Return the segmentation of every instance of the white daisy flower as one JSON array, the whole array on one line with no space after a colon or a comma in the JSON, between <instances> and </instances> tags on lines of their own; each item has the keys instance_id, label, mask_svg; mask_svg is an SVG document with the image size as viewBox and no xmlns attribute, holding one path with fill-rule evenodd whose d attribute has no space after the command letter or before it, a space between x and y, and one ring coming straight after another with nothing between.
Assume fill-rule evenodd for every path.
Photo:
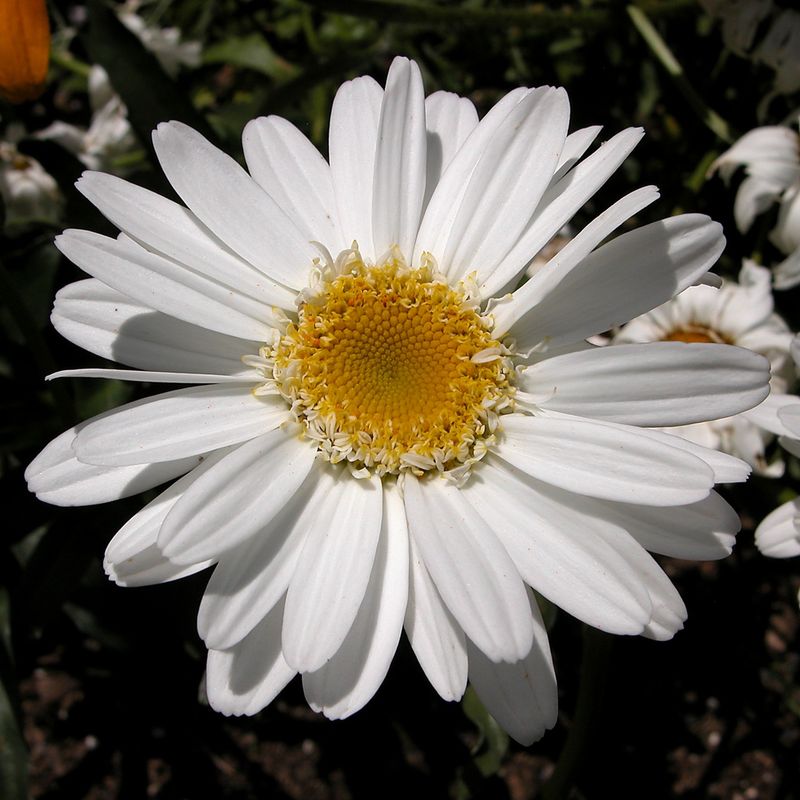
<instances>
[{"instance_id":1,"label":"white daisy flower","mask_svg":"<svg viewBox=\"0 0 800 800\"><path fill-rule=\"evenodd\" d=\"M63 199L55 180L38 161L20 152L17 148L16 143L22 135L22 131L11 130L8 141L0 140L0 192L5 212L5 221L7 226L23 225L32 222L48 222L54 224L58 222L63 205Z\"/></svg>"},{"instance_id":2,"label":"white daisy flower","mask_svg":"<svg viewBox=\"0 0 800 800\"><path fill-rule=\"evenodd\" d=\"M56 121L37 133L36 138L55 141L78 158L87 168L113 171L118 174L125 174L126 168L118 162L137 148L137 141L127 115L127 109L119 95L114 92L106 72L100 65L93 65L89 73L88 86L90 103L93 113L88 129L60 121Z\"/></svg>"},{"instance_id":3,"label":"white daisy flower","mask_svg":"<svg viewBox=\"0 0 800 800\"><path fill-rule=\"evenodd\" d=\"M126 28L136 35L145 47L155 55L164 71L173 77L177 75L182 66L195 67L200 66L202 44L198 41L181 41L182 35L180 29L175 27L161 28L149 25L137 12L142 4L137 0L128 0L117 12L119 18Z\"/></svg>"},{"instance_id":4,"label":"white daisy flower","mask_svg":"<svg viewBox=\"0 0 800 800\"><path fill-rule=\"evenodd\" d=\"M515 89L480 121L470 101L442 91L425 98L417 64L400 57L391 65L385 91L369 76L346 82L336 94L330 122L330 164L291 123L276 116L254 120L243 131L248 173L190 128L176 122L160 125L153 138L164 171L186 207L108 175L87 173L78 187L123 232L115 239L72 229L57 239L60 251L94 277L61 290L51 319L70 341L135 369L68 371L60 374L197 384L129 404L74 427L49 444L26 471L30 487L44 501L65 505L107 502L182 476L117 532L106 551L106 571L121 586L169 581L216 564L200 607L198 629L209 650L206 686L211 705L226 714L254 714L300 672L310 706L335 719L354 713L374 695L389 668L403 627L426 676L445 700L461 698L468 679L501 725L520 742L532 742L556 721L556 684L547 636L529 585L575 616L606 631L670 639L687 614L674 587L645 549L687 558L723 558L740 526L735 512L711 489L715 481L744 480L749 468L739 460L641 426L674 425L734 414L762 401L767 392L768 362L752 352L717 344L667 343L586 349L584 339L658 305L705 275L725 245L720 226L700 214L674 217L601 242L659 195L653 186L634 191L605 210L522 287L510 292L534 256L611 176L643 135L640 129L625 129L583 159L599 127L568 133L569 103L563 88Z\"/></svg>"},{"instance_id":5,"label":"white daisy flower","mask_svg":"<svg viewBox=\"0 0 800 800\"><path fill-rule=\"evenodd\" d=\"M788 289L800 283L800 136L790 128L782 126L767 126L754 129L746 134L712 164L709 175L718 170L727 184L740 167L745 167L745 177L738 188L734 204L734 215L738 229L743 233L749 230L755 218L776 203L780 204L777 223L770 235L772 243L788 257L774 268L774 282L777 289Z\"/></svg>"},{"instance_id":6,"label":"white daisy flower","mask_svg":"<svg viewBox=\"0 0 800 800\"><path fill-rule=\"evenodd\" d=\"M670 301L628 323L614 338L615 343L674 341L728 343L760 353L771 361L770 396L757 406L734 416L670 429L674 433L704 446L720 450L744 459L760 474L771 477L783 475L784 463L779 459L767 464L765 448L775 437L792 434L778 416L790 409L800 409L800 398L787 393L794 374L789 354L793 334L774 309L769 270L745 260L739 275L739 283L727 280L720 290L705 285L690 287Z\"/></svg>"}]
</instances>

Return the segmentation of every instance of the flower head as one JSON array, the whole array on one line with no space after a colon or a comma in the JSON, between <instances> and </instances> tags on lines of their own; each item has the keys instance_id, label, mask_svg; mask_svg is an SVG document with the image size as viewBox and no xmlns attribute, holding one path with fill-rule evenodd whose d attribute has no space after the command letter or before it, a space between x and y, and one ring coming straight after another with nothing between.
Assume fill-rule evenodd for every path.
<instances>
[{"instance_id":1,"label":"flower head","mask_svg":"<svg viewBox=\"0 0 800 800\"><path fill-rule=\"evenodd\" d=\"M646 549L685 557L718 558L729 552L739 518L711 489L716 480L744 480L749 469L742 461L641 426L681 424L736 413L761 401L767 393L768 364L761 356L725 345L670 343L593 349L583 340L658 305L704 276L724 246L720 227L702 215L677 216L601 242L659 195L653 187L636 190L603 211L525 284L517 286L531 260L610 176L642 137L639 129L623 130L582 160L600 128L568 132L569 103L561 88L514 89L480 121L470 101L442 91L425 98L418 66L400 57L391 65L385 90L366 76L343 84L333 102L329 164L289 122L276 117L254 120L243 131L247 171L179 122L160 125L153 138L162 167L186 207L110 176L87 172L78 187L123 232L116 240L86 231L66 231L57 241L62 252L94 277L61 290L51 319L72 342L136 369L59 372L196 385L140 400L75 427L52 442L27 469L28 485L44 500L65 505L108 501L179 478L119 531L106 551L106 570L122 586L168 581L216 564L200 607L198 628L209 650L206 686L212 706L226 713L252 713L264 707L298 671L311 706L333 718L351 715L371 698L387 672L403 628L427 677L444 699L459 699L469 679L498 721L519 741L531 742L556 721L555 677L543 623L530 586L589 624L617 633L669 638L682 624L686 611L675 590Z\"/></svg>"},{"instance_id":2,"label":"flower head","mask_svg":"<svg viewBox=\"0 0 800 800\"><path fill-rule=\"evenodd\" d=\"M745 260L737 282L727 281L721 289L703 286L690 287L672 300L628 323L613 339L618 343L671 341L727 343L752 350L769 359L771 370L770 395L764 402L735 416L674 428L673 432L705 446L721 450L744 459L760 474L776 478L783 474L784 463L779 459L767 464L765 449L775 436L793 435L779 417L793 408L800 411L800 398L787 392L795 376L790 356L792 333L784 321L774 310L769 270Z\"/></svg>"}]
</instances>

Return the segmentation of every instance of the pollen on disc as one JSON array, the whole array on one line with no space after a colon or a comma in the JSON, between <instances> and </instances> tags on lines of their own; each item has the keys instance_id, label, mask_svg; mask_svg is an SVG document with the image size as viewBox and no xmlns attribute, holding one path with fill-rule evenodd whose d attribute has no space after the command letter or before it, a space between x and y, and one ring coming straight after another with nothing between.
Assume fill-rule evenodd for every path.
<instances>
[{"instance_id":1,"label":"pollen on disc","mask_svg":"<svg viewBox=\"0 0 800 800\"><path fill-rule=\"evenodd\" d=\"M394 261L370 268L359 261L329 282L320 293L301 305L298 324L290 326L279 347L275 358L276 372L295 409L309 425L311 437L332 441L331 461L349 459L381 473L400 471L404 465L425 468L428 464L443 469L471 460L479 440L487 434L487 418L493 407L507 403L511 392L508 363L502 358L476 364L471 357L498 345L479 314L461 292L434 278L429 269L410 269Z\"/></svg>"}]
</instances>

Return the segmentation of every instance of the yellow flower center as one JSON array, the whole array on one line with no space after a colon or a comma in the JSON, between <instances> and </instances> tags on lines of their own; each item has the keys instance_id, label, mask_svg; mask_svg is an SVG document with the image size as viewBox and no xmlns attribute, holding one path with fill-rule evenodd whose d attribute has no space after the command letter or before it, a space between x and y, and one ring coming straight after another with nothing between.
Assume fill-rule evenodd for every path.
<instances>
[{"instance_id":1,"label":"yellow flower center","mask_svg":"<svg viewBox=\"0 0 800 800\"><path fill-rule=\"evenodd\" d=\"M290 324L274 351L274 376L281 393L290 401L297 419L306 424L306 434L319 442L320 451L332 462L348 460L356 471L374 471L380 475L410 470L418 474L427 469L446 471L468 466L484 455L499 413L510 409L512 390L509 379L513 371L504 347L492 338L489 324L463 290L450 287L428 266L410 270L398 254L382 265L368 267L353 250L339 270L329 270L314 290L305 294L297 324Z\"/></svg>"},{"instance_id":2,"label":"yellow flower center","mask_svg":"<svg viewBox=\"0 0 800 800\"><path fill-rule=\"evenodd\" d=\"M663 337L663 341L673 341L691 343L715 343L732 344L732 341L724 335L706 326L690 324L681 328L675 329Z\"/></svg>"}]
</instances>

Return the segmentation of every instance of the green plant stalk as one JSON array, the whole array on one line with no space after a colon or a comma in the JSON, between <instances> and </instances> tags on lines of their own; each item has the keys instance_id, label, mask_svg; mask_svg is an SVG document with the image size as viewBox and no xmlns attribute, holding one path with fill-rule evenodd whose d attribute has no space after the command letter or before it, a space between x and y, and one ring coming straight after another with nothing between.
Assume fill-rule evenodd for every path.
<instances>
[{"instance_id":1,"label":"green plant stalk","mask_svg":"<svg viewBox=\"0 0 800 800\"><path fill-rule=\"evenodd\" d=\"M552 776L542 789L542 800L567 800L571 789L580 772L591 737L598 724L603 704L614 637L589 626L583 626L583 652L580 677L580 684L575 713L571 727Z\"/></svg>"},{"instance_id":2,"label":"green plant stalk","mask_svg":"<svg viewBox=\"0 0 800 800\"><path fill-rule=\"evenodd\" d=\"M658 60L666 70L689 105L707 127L721 139L730 145L737 138L731 127L719 114L709 107L692 86L688 80L682 67L664 40L655 28L642 7L628 5L627 12L634 26Z\"/></svg>"}]
</instances>

